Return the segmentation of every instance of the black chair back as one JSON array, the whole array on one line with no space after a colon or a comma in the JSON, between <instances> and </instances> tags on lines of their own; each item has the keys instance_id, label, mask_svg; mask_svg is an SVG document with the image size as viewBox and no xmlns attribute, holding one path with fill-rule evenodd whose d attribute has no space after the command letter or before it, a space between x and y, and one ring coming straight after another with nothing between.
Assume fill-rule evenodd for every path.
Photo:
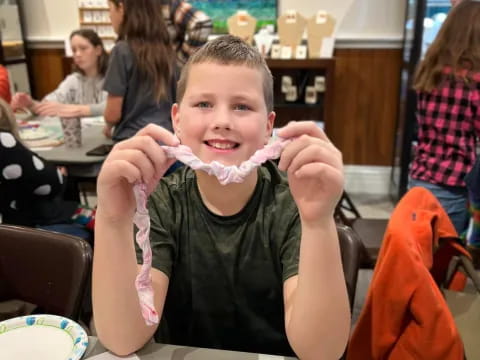
<instances>
[{"instance_id":1,"label":"black chair back","mask_svg":"<svg viewBox=\"0 0 480 360\"><path fill-rule=\"evenodd\" d=\"M74 320L78 320L82 303L92 266L92 250L89 244L84 240L74 236L38 229L6 225L0 225L0 302L14 299L28 302L37 305L40 312L64 316Z\"/></svg>"},{"instance_id":2,"label":"black chair back","mask_svg":"<svg viewBox=\"0 0 480 360\"><path fill-rule=\"evenodd\" d=\"M358 276L358 273L362 258L362 244L358 236L350 227L343 225L337 225L337 230L339 238L342 262L344 274L346 282L350 305L351 309L353 309Z\"/></svg>"}]
</instances>

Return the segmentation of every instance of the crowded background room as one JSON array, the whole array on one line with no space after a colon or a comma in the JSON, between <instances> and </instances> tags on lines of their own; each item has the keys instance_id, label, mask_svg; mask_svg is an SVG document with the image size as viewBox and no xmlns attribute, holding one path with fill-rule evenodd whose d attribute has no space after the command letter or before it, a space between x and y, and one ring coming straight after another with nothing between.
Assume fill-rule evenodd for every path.
<instances>
[{"instance_id":1,"label":"crowded background room","mask_svg":"<svg viewBox=\"0 0 480 360\"><path fill-rule=\"evenodd\" d=\"M0 359L77 360L84 359L301 360L480 360L477 338L480 327L480 145L480 0L0 0Z\"/></svg>"}]
</instances>

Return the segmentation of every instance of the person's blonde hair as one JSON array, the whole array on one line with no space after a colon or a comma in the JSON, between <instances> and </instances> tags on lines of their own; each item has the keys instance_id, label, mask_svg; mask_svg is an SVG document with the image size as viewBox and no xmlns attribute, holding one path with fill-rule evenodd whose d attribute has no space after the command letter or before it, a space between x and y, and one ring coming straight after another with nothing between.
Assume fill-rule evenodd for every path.
<instances>
[{"instance_id":1,"label":"person's blonde hair","mask_svg":"<svg viewBox=\"0 0 480 360\"><path fill-rule=\"evenodd\" d=\"M19 141L21 141L18 130L16 119L12 109L9 104L0 98L0 131L4 131L9 132Z\"/></svg>"},{"instance_id":2,"label":"person's blonde hair","mask_svg":"<svg viewBox=\"0 0 480 360\"><path fill-rule=\"evenodd\" d=\"M264 59L256 49L237 37L230 35L223 35L208 42L192 55L182 69L180 78L177 84L177 102L181 103L186 90L189 72L191 65L211 62L223 65L243 65L258 70L262 73L264 98L268 113L273 111L273 77Z\"/></svg>"},{"instance_id":3,"label":"person's blonde hair","mask_svg":"<svg viewBox=\"0 0 480 360\"><path fill-rule=\"evenodd\" d=\"M445 78L444 72L446 67L451 69L451 76L457 77L460 72L480 72L480 1L472 1L463 1L452 9L440 30L436 38L429 48L424 59L419 66L415 75L414 86L415 90L429 92L438 87ZM468 82L468 75L464 79Z\"/></svg>"}]
</instances>

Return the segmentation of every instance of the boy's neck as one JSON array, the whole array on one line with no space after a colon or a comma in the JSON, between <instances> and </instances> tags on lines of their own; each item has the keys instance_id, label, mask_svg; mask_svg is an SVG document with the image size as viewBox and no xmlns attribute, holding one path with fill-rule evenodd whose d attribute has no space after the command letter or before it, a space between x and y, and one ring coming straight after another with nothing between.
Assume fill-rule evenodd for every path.
<instances>
[{"instance_id":1,"label":"boy's neck","mask_svg":"<svg viewBox=\"0 0 480 360\"><path fill-rule=\"evenodd\" d=\"M207 208L216 215L225 216L230 216L239 213L245 206L250 199L257 185L258 177L257 171L253 171L245 180L243 183L233 183L226 185L220 184L216 178L202 171L196 171L198 187L202 200Z\"/></svg>"}]
</instances>

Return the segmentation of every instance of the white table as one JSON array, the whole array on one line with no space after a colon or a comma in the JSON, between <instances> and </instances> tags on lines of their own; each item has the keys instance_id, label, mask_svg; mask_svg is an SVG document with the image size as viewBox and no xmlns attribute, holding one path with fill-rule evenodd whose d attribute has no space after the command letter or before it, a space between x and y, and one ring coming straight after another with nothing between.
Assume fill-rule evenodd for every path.
<instances>
[{"instance_id":1,"label":"white table","mask_svg":"<svg viewBox=\"0 0 480 360\"><path fill-rule=\"evenodd\" d=\"M135 354L141 360L297 360L291 357L276 356L260 354L239 352L199 348L161 344L150 342ZM107 351L101 344L96 337L89 337L89 345L83 359L88 359L96 355L101 354Z\"/></svg>"}]
</instances>

